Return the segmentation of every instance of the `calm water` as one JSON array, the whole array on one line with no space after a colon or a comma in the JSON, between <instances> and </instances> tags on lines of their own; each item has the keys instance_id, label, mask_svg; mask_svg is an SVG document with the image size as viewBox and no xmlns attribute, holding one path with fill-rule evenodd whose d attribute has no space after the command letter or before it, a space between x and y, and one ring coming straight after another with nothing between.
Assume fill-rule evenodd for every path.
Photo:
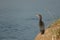
<instances>
[{"instance_id":1,"label":"calm water","mask_svg":"<svg viewBox=\"0 0 60 40\"><path fill-rule=\"evenodd\" d=\"M37 17L34 15L38 14L42 14L44 23L45 23L45 28L47 29L48 26L54 21L60 18L60 0L0 0L0 40L34 40L35 36L39 33L38 21L39 21Z\"/></svg>"},{"instance_id":2,"label":"calm water","mask_svg":"<svg viewBox=\"0 0 60 40\"><path fill-rule=\"evenodd\" d=\"M27 11L23 11L23 12L20 9L17 11L17 9L16 9L15 10L13 9L13 10L12 9L5 9L5 10L4 9L0 9L0 40L34 40L34 37L39 33L39 27L38 27L38 18L35 16L36 14L34 11L29 11L27 12ZM43 15L43 19L45 23L45 27L47 27L49 24L52 23L52 21L53 21L59 18L58 17L56 18L54 17L52 18L52 15L48 14L47 12L43 11L42 12L45 12L41 14ZM44 14L44 13L46 13ZM46 15L47 14L47 15Z\"/></svg>"}]
</instances>

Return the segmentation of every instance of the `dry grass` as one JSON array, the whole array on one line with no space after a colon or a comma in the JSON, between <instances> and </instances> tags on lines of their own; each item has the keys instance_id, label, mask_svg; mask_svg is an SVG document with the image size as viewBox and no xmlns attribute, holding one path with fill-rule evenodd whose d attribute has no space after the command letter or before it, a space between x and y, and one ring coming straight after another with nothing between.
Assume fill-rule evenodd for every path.
<instances>
[{"instance_id":1,"label":"dry grass","mask_svg":"<svg viewBox=\"0 0 60 40\"><path fill-rule=\"evenodd\" d=\"M53 30L53 28L51 31L53 35L56 35L56 38L60 38L60 28L56 29Z\"/></svg>"}]
</instances>

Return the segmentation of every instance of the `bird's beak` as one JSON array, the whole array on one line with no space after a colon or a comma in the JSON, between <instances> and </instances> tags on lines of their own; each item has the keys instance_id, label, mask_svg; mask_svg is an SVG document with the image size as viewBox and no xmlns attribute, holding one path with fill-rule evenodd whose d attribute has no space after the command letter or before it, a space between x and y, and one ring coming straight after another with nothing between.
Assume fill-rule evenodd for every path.
<instances>
[{"instance_id":1,"label":"bird's beak","mask_svg":"<svg viewBox=\"0 0 60 40\"><path fill-rule=\"evenodd\" d=\"M38 17L38 14L35 15Z\"/></svg>"},{"instance_id":2,"label":"bird's beak","mask_svg":"<svg viewBox=\"0 0 60 40\"><path fill-rule=\"evenodd\" d=\"M36 16L37 17L39 18L39 15L37 13Z\"/></svg>"}]
</instances>

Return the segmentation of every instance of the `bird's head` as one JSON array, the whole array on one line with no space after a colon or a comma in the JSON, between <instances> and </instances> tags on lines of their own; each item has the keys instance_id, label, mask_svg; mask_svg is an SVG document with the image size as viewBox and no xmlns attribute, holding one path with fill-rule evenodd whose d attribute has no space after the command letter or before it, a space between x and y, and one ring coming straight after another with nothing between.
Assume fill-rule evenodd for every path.
<instances>
[{"instance_id":1,"label":"bird's head","mask_svg":"<svg viewBox=\"0 0 60 40\"><path fill-rule=\"evenodd\" d=\"M35 15L39 18L37 19L41 19L42 21L42 15L41 14L37 14Z\"/></svg>"}]
</instances>

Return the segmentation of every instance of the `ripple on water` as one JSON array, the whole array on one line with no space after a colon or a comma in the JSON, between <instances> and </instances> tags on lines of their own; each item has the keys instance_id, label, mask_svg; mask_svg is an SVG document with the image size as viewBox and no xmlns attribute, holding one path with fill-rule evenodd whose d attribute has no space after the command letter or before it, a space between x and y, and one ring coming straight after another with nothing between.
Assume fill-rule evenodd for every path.
<instances>
[{"instance_id":1,"label":"ripple on water","mask_svg":"<svg viewBox=\"0 0 60 40\"><path fill-rule=\"evenodd\" d=\"M0 40L4 40L11 39L19 39L17 37L11 36L9 37L0 37Z\"/></svg>"}]
</instances>

